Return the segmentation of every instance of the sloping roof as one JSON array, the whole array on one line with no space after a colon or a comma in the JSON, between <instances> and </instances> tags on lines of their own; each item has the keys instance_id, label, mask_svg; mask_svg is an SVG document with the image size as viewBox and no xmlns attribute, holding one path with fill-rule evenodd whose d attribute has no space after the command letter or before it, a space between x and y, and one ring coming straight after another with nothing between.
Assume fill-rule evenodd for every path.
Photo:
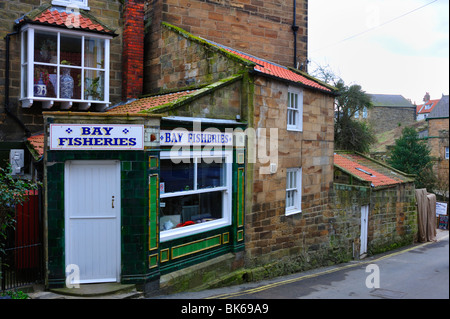
<instances>
[{"instance_id":1,"label":"sloping roof","mask_svg":"<svg viewBox=\"0 0 450 319\"><path fill-rule=\"evenodd\" d=\"M79 11L69 12L63 7L54 7L49 4L45 4L31 11L15 21L18 24L23 24L27 23L68 28L75 30L86 31L112 35L113 36L117 35L113 30L85 11L80 9Z\"/></svg>"},{"instance_id":2,"label":"sloping roof","mask_svg":"<svg viewBox=\"0 0 450 319\"><path fill-rule=\"evenodd\" d=\"M448 118L449 116L449 95L443 95L432 111L429 115L427 119L440 118Z\"/></svg>"},{"instance_id":3,"label":"sloping roof","mask_svg":"<svg viewBox=\"0 0 450 319\"><path fill-rule=\"evenodd\" d=\"M427 102L423 104L417 106L416 110L416 114L426 114L431 112L439 101L441 100L439 99L433 99L435 100L430 100Z\"/></svg>"},{"instance_id":4,"label":"sloping roof","mask_svg":"<svg viewBox=\"0 0 450 319\"><path fill-rule=\"evenodd\" d=\"M212 45L217 46L223 49L255 64L254 70L261 73L262 75L266 75L280 79L289 81L297 83L303 86L319 90L330 93L333 93L337 90L331 86L326 84L315 78L299 70L292 69L267 60L245 53L223 45L213 42L206 39L204 40Z\"/></svg>"},{"instance_id":5,"label":"sloping roof","mask_svg":"<svg viewBox=\"0 0 450 319\"><path fill-rule=\"evenodd\" d=\"M138 99L129 103L118 106L106 111L109 113L141 113L149 110L153 108L175 102L179 99L188 95L196 92L198 90L192 90L190 91L184 91L167 94L159 95Z\"/></svg>"},{"instance_id":6,"label":"sloping roof","mask_svg":"<svg viewBox=\"0 0 450 319\"><path fill-rule=\"evenodd\" d=\"M331 93L334 91L329 87L319 83L318 80L312 78L304 73L302 75L300 71L294 71L286 67L245 53L229 48L223 47L228 51L244 58L248 60L256 63L254 70L263 74L272 76L277 78L294 82L302 84L304 86Z\"/></svg>"},{"instance_id":7,"label":"sloping roof","mask_svg":"<svg viewBox=\"0 0 450 319\"><path fill-rule=\"evenodd\" d=\"M410 102L401 95L378 94L377 94L369 94L371 98L372 102L374 106L395 107L414 107Z\"/></svg>"},{"instance_id":8,"label":"sloping roof","mask_svg":"<svg viewBox=\"0 0 450 319\"><path fill-rule=\"evenodd\" d=\"M27 138L28 146L35 160L38 160L43 156L44 152L44 133L36 135L32 136L31 136Z\"/></svg>"},{"instance_id":9,"label":"sloping roof","mask_svg":"<svg viewBox=\"0 0 450 319\"><path fill-rule=\"evenodd\" d=\"M131 114L152 112L153 113L161 113L171 109L177 108L185 104L210 93L217 89L224 87L242 78L242 74L236 74L211 84L205 86L201 88L184 91L181 91L164 94L154 95L140 98L125 104L115 106L105 111L108 113L120 113L124 114L127 113Z\"/></svg>"},{"instance_id":10,"label":"sloping roof","mask_svg":"<svg viewBox=\"0 0 450 319\"><path fill-rule=\"evenodd\" d=\"M413 181L412 178L394 169L362 155L351 153L349 154L345 153L337 154L334 154L334 165L347 173L371 184L371 186L375 188L380 187L392 186L394 185Z\"/></svg>"}]
</instances>

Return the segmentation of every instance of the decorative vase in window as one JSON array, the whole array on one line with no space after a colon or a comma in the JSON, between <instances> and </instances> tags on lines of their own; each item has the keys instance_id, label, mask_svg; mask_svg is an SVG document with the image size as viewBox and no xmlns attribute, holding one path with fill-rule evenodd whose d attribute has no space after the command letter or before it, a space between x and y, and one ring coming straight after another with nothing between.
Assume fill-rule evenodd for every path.
<instances>
[{"instance_id":1,"label":"decorative vase in window","mask_svg":"<svg viewBox=\"0 0 450 319\"><path fill-rule=\"evenodd\" d=\"M45 83L44 82L43 76L44 76L42 72L40 72L38 81L34 83L34 96L37 97L45 97L47 94L47 87Z\"/></svg>"},{"instance_id":2,"label":"decorative vase in window","mask_svg":"<svg viewBox=\"0 0 450 319\"><path fill-rule=\"evenodd\" d=\"M74 81L70 74L70 69L68 68L62 68L62 73L63 73L60 78L61 91L60 92L60 98L67 99L71 99L73 96L74 85Z\"/></svg>"}]
</instances>

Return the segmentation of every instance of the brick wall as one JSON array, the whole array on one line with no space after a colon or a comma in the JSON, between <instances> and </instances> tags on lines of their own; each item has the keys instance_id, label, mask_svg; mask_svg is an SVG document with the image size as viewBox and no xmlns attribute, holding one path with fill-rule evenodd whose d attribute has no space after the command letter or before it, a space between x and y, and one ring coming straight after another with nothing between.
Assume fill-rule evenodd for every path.
<instances>
[{"instance_id":1,"label":"brick wall","mask_svg":"<svg viewBox=\"0 0 450 319\"><path fill-rule=\"evenodd\" d=\"M9 33L14 31L14 20L20 17L43 4L51 3L51 0L14 0L12 1L0 1L0 142L5 141L21 141L25 136L24 131L11 117L6 115L4 111L5 59L5 54L6 44L4 37ZM116 30L119 35L111 40L110 45L110 100L113 104L121 101L122 89L122 23L121 16L122 9L121 0L111 0L107 1L99 0L89 0L90 13L111 28ZM40 102L35 102L31 108L27 109L22 108L19 102L20 92L20 41L21 37L19 34L10 36L10 79L9 83L10 89L9 109L27 126L32 133L42 132L43 128L42 110ZM58 106L54 105L52 110L58 110Z\"/></svg>"},{"instance_id":2,"label":"brick wall","mask_svg":"<svg viewBox=\"0 0 450 319\"><path fill-rule=\"evenodd\" d=\"M125 2L124 8L123 25L124 23L123 38L123 54L122 58L123 62L123 78L122 97L124 101L131 98L136 98L142 94L143 82L143 73L144 69L143 65L144 61L144 0L129 0Z\"/></svg>"},{"instance_id":3,"label":"brick wall","mask_svg":"<svg viewBox=\"0 0 450 319\"><path fill-rule=\"evenodd\" d=\"M293 1L277 1L273 0L263 1L235 0L153 0L147 2L147 33L146 66L149 72L158 67L154 59L160 55L163 48L160 35L160 22L164 21L181 28L195 35L281 64L288 66L293 66L294 52L294 37L291 28L293 21ZM297 0L296 23L299 28L297 35L297 60L301 63L305 61L307 56L307 0ZM154 80L145 87L145 92L149 92L157 88Z\"/></svg>"}]
</instances>

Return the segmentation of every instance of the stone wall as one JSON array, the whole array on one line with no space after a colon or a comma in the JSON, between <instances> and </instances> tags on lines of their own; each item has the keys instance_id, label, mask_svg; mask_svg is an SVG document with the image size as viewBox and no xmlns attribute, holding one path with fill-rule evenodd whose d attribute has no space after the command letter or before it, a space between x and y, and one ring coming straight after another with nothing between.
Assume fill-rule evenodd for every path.
<instances>
[{"instance_id":1,"label":"stone wall","mask_svg":"<svg viewBox=\"0 0 450 319\"><path fill-rule=\"evenodd\" d=\"M261 174L260 169L269 164L258 161L249 169L247 182L254 186L246 216L246 261L249 266L271 263L282 259L291 260L296 265L310 266L315 262L303 265L303 261L311 259L327 259L327 251L322 249L328 246L329 237L328 218L329 214L328 203L328 196L333 178L333 97L305 89L303 91L304 101L303 132L287 131L286 124L288 84L261 77L256 77L254 81L254 128L267 128L267 141L270 142L270 128L276 128L278 135L278 168L275 174ZM302 167L302 213L285 216L286 185L286 168Z\"/></svg>"},{"instance_id":2,"label":"stone wall","mask_svg":"<svg viewBox=\"0 0 450 319\"><path fill-rule=\"evenodd\" d=\"M386 107L374 107L369 110L368 117L368 121L374 130L374 134L380 133L394 129L400 126L405 126L410 125L416 123L416 114L415 108Z\"/></svg>"},{"instance_id":3,"label":"stone wall","mask_svg":"<svg viewBox=\"0 0 450 319\"><path fill-rule=\"evenodd\" d=\"M375 190L367 187L335 184L331 197L333 217L333 221L330 225L330 244L335 247L340 246L341 251L346 251L356 258L359 256L360 245L361 207L369 204L368 241L368 253L372 255L413 243L417 235L417 211L415 195L415 188L413 183L404 183L393 187Z\"/></svg>"},{"instance_id":4,"label":"stone wall","mask_svg":"<svg viewBox=\"0 0 450 319\"><path fill-rule=\"evenodd\" d=\"M445 158L445 148L449 146L449 118L439 118L435 119L429 119L428 122L429 126L428 131L429 140L428 138L428 144L431 150L430 155L435 158L433 169L438 180L440 187L446 187L448 192L449 166L449 160Z\"/></svg>"}]
</instances>

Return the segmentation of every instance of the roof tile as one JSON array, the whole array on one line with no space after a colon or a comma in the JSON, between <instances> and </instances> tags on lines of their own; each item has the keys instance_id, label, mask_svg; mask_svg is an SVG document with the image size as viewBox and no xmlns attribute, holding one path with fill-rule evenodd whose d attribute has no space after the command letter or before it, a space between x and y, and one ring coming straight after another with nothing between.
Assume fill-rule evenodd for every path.
<instances>
[{"instance_id":1,"label":"roof tile","mask_svg":"<svg viewBox=\"0 0 450 319\"><path fill-rule=\"evenodd\" d=\"M361 162L364 162L364 158L360 156L356 155L351 155L343 156L339 154L334 154L334 164L339 167L345 170L351 174L356 176L370 183L375 187L385 186L399 184L403 181L396 180L385 175L380 172L361 164Z\"/></svg>"}]
</instances>

